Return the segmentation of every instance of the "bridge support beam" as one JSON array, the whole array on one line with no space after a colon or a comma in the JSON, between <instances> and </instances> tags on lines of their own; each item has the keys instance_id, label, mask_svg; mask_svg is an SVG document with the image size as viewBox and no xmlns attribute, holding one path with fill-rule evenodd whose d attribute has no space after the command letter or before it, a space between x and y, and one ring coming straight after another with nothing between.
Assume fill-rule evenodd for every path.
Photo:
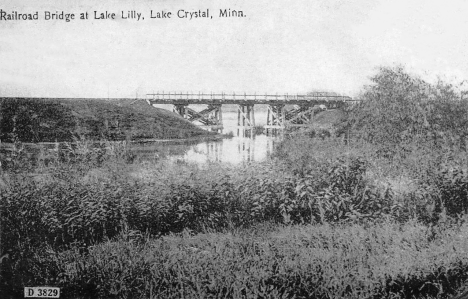
<instances>
[{"instance_id":1,"label":"bridge support beam","mask_svg":"<svg viewBox=\"0 0 468 299\"><path fill-rule=\"evenodd\" d=\"M251 129L255 127L255 126L254 105L250 104L252 105L239 104L238 107L238 127L242 127L246 129Z\"/></svg>"},{"instance_id":2,"label":"bridge support beam","mask_svg":"<svg viewBox=\"0 0 468 299\"><path fill-rule=\"evenodd\" d=\"M174 104L173 111L181 116L186 119L192 122L198 122L202 125L200 127L214 131L223 130L222 105L220 104L209 104L207 108L201 111L197 111L188 107L188 104Z\"/></svg>"},{"instance_id":3,"label":"bridge support beam","mask_svg":"<svg viewBox=\"0 0 468 299\"><path fill-rule=\"evenodd\" d=\"M285 128L286 124L285 111L285 105L283 104L271 104L268 106L267 117L267 123L264 127L267 131L268 134L270 129L271 130L276 130L270 132L274 132L278 129L282 129Z\"/></svg>"},{"instance_id":4,"label":"bridge support beam","mask_svg":"<svg viewBox=\"0 0 468 299\"><path fill-rule=\"evenodd\" d=\"M315 113L319 110L319 108L314 106L306 105L296 105L292 110L286 111L285 115L286 118L287 126L291 127L292 126L307 126L313 121Z\"/></svg>"},{"instance_id":5,"label":"bridge support beam","mask_svg":"<svg viewBox=\"0 0 468 299\"><path fill-rule=\"evenodd\" d=\"M176 113L182 117L186 119L188 118L187 114L186 113L186 109L188 105L189 104L174 104L173 108L173 112Z\"/></svg>"}]
</instances>

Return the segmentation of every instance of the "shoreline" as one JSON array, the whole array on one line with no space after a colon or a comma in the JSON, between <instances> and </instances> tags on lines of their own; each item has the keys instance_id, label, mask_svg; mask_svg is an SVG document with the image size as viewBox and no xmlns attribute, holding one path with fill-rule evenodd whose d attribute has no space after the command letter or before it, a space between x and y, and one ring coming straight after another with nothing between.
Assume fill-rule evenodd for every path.
<instances>
[{"instance_id":1,"label":"shoreline","mask_svg":"<svg viewBox=\"0 0 468 299\"><path fill-rule=\"evenodd\" d=\"M234 137L226 134L216 134L214 135L205 135L179 139L150 139L124 140L84 140L83 142L98 143L102 143L109 142L111 143L128 142L131 144L137 144L160 143L176 144L193 143L211 141L220 141L224 139L228 139ZM54 146L66 143L72 144L76 144L81 141L58 141L56 142L39 142L35 143L31 142L18 142L19 145L31 146L33 147L38 146L43 146L52 145ZM11 142L2 142L0 139L0 149L11 149L15 147L15 143Z\"/></svg>"},{"instance_id":2,"label":"shoreline","mask_svg":"<svg viewBox=\"0 0 468 299\"><path fill-rule=\"evenodd\" d=\"M219 141L225 139L231 138L234 137L229 135L223 134L217 134L215 135L206 135L194 137L179 139L151 139L133 140L129 141L132 143L142 144L147 143L178 143L191 142L198 141L196 142L213 141Z\"/></svg>"}]
</instances>

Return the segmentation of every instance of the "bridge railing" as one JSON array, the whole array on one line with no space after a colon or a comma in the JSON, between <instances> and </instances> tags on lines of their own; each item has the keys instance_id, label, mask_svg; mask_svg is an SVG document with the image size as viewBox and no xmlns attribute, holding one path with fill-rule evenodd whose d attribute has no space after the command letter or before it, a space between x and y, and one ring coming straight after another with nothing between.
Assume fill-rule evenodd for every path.
<instances>
[{"instance_id":1,"label":"bridge railing","mask_svg":"<svg viewBox=\"0 0 468 299\"><path fill-rule=\"evenodd\" d=\"M175 92L161 93L146 94L148 99L167 101L187 101L194 102L199 101L216 100L245 101L306 101L319 100L342 101L351 101L351 97L328 93L298 94L264 94L230 93L189 93Z\"/></svg>"}]
</instances>

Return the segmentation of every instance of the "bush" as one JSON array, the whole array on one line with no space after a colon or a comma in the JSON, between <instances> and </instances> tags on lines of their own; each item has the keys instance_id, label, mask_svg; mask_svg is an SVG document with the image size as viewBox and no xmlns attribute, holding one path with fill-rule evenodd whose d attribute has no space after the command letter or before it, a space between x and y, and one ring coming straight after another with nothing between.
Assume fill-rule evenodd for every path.
<instances>
[{"instance_id":1,"label":"bush","mask_svg":"<svg viewBox=\"0 0 468 299\"><path fill-rule=\"evenodd\" d=\"M424 219L429 222L438 222L440 213L452 217L459 217L468 213L468 171L466 166L460 165L451 166L448 164L440 165L440 169L429 179L421 184L419 188L415 191L413 196L420 202L426 204L426 212L422 206L420 210L421 219Z\"/></svg>"},{"instance_id":2,"label":"bush","mask_svg":"<svg viewBox=\"0 0 468 299\"><path fill-rule=\"evenodd\" d=\"M424 145L431 148L440 148L448 146L454 149L466 149L466 145L468 118L468 101L463 98L464 93L457 91L455 87L441 81L434 85L430 84L415 76L408 74L403 67L382 67L376 75L371 78L373 84L366 87L359 97L360 103L351 109L347 114L343 122L339 126L339 130L344 134L349 134L354 138L364 140L379 148L382 156L393 157L398 153L402 154L409 153L414 144Z\"/></svg>"},{"instance_id":3,"label":"bush","mask_svg":"<svg viewBox=\"0 0 468 299\"><path fill-rule=\"evenodd\" d=\"M453 216L461 214L465 214L468 210L468 168L455 167L457 168L443 168L437 177L436 185L440 194L441 202L447 211L448 215Z\"/></svg>"}]
</instances>

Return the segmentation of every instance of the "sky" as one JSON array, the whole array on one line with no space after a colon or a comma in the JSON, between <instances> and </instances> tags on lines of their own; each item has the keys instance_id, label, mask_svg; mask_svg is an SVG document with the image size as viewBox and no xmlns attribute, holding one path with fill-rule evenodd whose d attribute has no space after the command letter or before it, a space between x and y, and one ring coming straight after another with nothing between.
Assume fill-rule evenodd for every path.
<instances>
[{"instance_id":1,"label":"sky","mask_svg":"<svg viewBox=\"0 0 468 299\"><path fill-rule=\"evenodd\" d=\"M468 79L468 2L464 0L439 1L407 0L296 0L284 1L262 0L190 0L97 1L27 0L2 0L0 9L6 12L31 13L38 12L39 20L0 20L0 97L142 97L151 92L215 92L300 93L316 90L332 91L355 97L380 66L403 65L409 71L429 81L435 80L439 77L447 81L459 82ZM44 20L45 11L73 13L89 12L89 20ZM190 12L208 9L213 18L186 19L175 16L180 9ZM240 18L219 18L220 9L242 10L245 16ZM122 11L135 11L143 14L144 20L124 19L120 17ZM150 10L174 13L170 19L150 19ZM113 20L94 19L94 11L116 13L117 17Z\"/></svg>"}]
</instances>

